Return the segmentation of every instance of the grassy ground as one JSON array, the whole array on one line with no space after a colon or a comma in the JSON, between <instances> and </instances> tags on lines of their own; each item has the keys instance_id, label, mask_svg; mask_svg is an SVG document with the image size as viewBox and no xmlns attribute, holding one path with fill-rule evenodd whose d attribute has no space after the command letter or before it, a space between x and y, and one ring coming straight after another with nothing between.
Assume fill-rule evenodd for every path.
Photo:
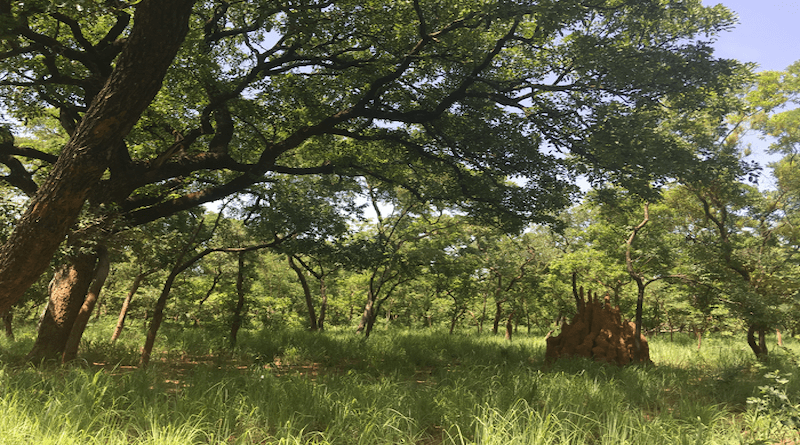
<instances>
[{"instance_id":1,"label":"grassy ground","mask_svg":"<svg viewBox=\"0 0 800 445\"><path fill-rule=\"evenodd\" d=\"M0 444L415 444L800 444L800 437L791 423L795 402L800 401L800 376L790 376L800 344L792 339L785 340L789 349L774 349L769 363L757 364L742 338L708 337L699 351L692 337L684 336L651 338L652 365L621 368L573 359L545 367L543 335L519 335L510 344L501 337L463 333L451 336L441 331L378 331L367 342L348 332L311 333L300 331L245 333L236 352L221 352L221 342L199 330L165 331L156 361L147 369L136 369L136 332L111 348L103 329L95 329L97 337L84 344L81 363L77 366L41 368L15 364L31 345L32 331L23 332L16 343L0 342Z\"/></svg>"}]
</instances>

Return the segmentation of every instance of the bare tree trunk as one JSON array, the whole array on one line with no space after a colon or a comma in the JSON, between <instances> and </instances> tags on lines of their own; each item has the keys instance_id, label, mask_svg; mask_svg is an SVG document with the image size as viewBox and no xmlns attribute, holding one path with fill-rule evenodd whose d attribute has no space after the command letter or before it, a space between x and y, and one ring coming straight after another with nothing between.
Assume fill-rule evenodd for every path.
<instances>
[{"instance_id":1,"label":"bare tree trunk","mask_svg":"<svg viewBox=\"0 0 800 445\"><path fill-rule=\"evenodd\" d=\"M766 344L766 329L755 324L751 324L748 330L747 339L749 345L759 361L765 361L768 357L768 350ZM758 334L758 342L756 342L755 335L756 331Z\"/></svg>"},{"instance_id":2,"label":"bare tree trunk","mask_svg":"<svg viewBox=\"0 0 800 445\"><path fill-rule=\"evenodd\" d=\"M630 276L637 284L637 303L635 315L635 325L634 340L635 354L638 358L642 351L641 338L643 311L643 303L645 294L646 284L641 275L634 268L631 251L632 251L632 245L639 231L642 230L649 221L649 203L645 203L643 210L644 215L642 220L632 231L626 243L626 252L625 256L627 269Z\"/></svg>"},{"instance_id":3,"label":"bare tree trunk","mask_svg":"<svg viewBox=\"0 0 800 445\"><path fill-rule=\"evenodd\" d=\"M171 270L165 281L160 295L154 307L151 322L148 328L144 346L142 347L139 367L145 367L149 364L157 333L163 319L163 312L175 279L181 272L209 253L209 249L184 262L183 259L192 247L196 240L203 226L204 221L201 218L186 244L179 253ZM221 211L217 218L217 223L222 214Z\"/></svg>"},{"instance_id":4,"label":"bare tree trunk","mask_svg":"<svg viewBox=\"0 0 800 445\"><path fill-rule=\"evenodd\" d=\"M496 306L496 310L494 319L492 332L493 334L497 334L499 332L499 328L500 320L502 316L502 305L504 301L500 300L499 300L495 302Z\"/></svg>"},{"instance_id":5,"label":"bare tree trunk","mask_svg":"<svg viewBox=\"0 0 800 445\"><path fill-rule=\"evenodd\" d=\"M156 269L150 269L152 270L137 275L125 299L121 308L118 320L110 341L112 344L116 342L124 328L124 323L133 297L140 286L144 278L156 271Z\"/></svg>"},{"instance_id":6,"label":"bare tree trunk","mask_svg":"<svg viewBox=\"0 0 800 445\"><path fill-rule=\"evenodd\" d=\"M237 340L238 332L241 328L243 316L243 312L245 300L244 279L244 260L245 252L241 251L238 255L238 268L236 285L237 293L237 300L232 319L230 335L230 344L231 348L235 347Z\"/></svg>"},{"instance_id":7,"label":"bare tree trunk","mask_svg":"<svg viewBox=\"0 0 800 445\"><path fill-rule=\"evenodd\" d=\"M102 288L108 276L110 269L110 260L108 251L105 246L99 246L97 250L97 264L95 269L93 281L86 295L86 297L79 311L73 324L62 355L62 363L66 363L75 359L77 355L79 344L92 312L98 300Z\"/></svg>"},{"instance_id":8,"label":"bare tree trunk","mask_svg":"<svg viewBox=\"0 0 800 445\"><path fill-rule=\"evenodd\" d=\"M149 364L157 333L163 319L163 313L173 284L175 279L181 270L174 269L167 278L163 286L162 291L153 309L153 313L146 337L144 345L142 349L139 365L141 367L145 367Z\"/></svg>"},{"instance_id":9,"label":"bare tree trunk","mask_svg":"<svg viewBox=\"0 0 800 445\"><path fill-rule=\"evenodd\" d=\"M367 325L369 320L373 318L372 314L374 306L374 299L370 296L369 296L366 304L360 321L356 331L358 333L362 333L365 329Z\"/></svg>"},{"instance_id":10,"label":"bare tree trunk","mask_svg":"<svg viewBox=\"0 0 800 445\"><path fill-rule=\"evenodd\" d=\"M311 293L310 288L305 276L304 271L301 267L297 265L292 255L288 255L288 260L290 267L295 271L304 293L304 297L307 309L309 320L309 326L310 330L315 331L318 329L318 323L313 302L313 297Z\"/></svg>"},{"instance_id":11,"label":"bare tree trunk","mask_svg":"<svg viewBox=\"0 0 800 445\"><path fill-rule=\"evenodd\" d=\"M505 339L509 341L513 340L512 339L513 329L513 321L515 313L515 311L511 311L511 312L508 317L506 322Z\"/></svg>"},{"instance_id":12,"label":"bare tree trunk","mask_svg":"<svg viewBox=\"0 0 800 445\"><path fill-rule=\"evenodd\" d=\"M49 299L48 304L39 322L37 338L27 357L28 361L39 362L46 360L60 360L65 350L66 343L76 318L84 300L94 275L96 257L93 253L80 252L68 258L66 263L60 266L56 271L49 287Z\"/></svg>"},{"instance_id":13,"label":"bare tree trunk","mask_svg":"<svg viewBox=\"0 0 800 445\"><path fill-rule=\"evenodd\" d=\"M2 314L2 317L5 329L5 334L7 339L14 341L15 339L13 328L13 308L9 308L6 312Z\"/></svg>"},{"instance_id":14,"label":"bare tree trunk","mask_svg":"<svg viewBox=\"0 0 800 445\"><path fill-rule=\"evenodd\" d=\"M487 304L488 294L484 292L483 297L483 301L482 310L481 314L479 318L478 331L479 334L481 334L483 330L483 324L486 318Z\"/></svg>"},{"instance_id":15,"label":"bare tree trunk","mask_svg":"<svg viewBox=\"0 0 800 445\"><path fill-rule=\"evenodd\" d=\"M320 284L320 293L321 297L320 312L318 320L318 327L319 331L324 331L324 323L327 310L327 300L328 298L326 285L324 276L319 278Z\"/></svg>"}]
</instances>

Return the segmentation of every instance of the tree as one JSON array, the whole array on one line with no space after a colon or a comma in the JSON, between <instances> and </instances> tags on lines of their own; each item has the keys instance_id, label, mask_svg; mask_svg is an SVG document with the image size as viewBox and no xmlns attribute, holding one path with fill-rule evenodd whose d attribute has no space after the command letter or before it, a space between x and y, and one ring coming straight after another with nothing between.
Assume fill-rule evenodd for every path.
<instances>
[{"instance_id":1,"label":"tree","mask_svg":"<svg viewBox=\"0 0 800 445\"><path fill-rule=\"evenodd\" d=\"M163 318L164 310L174 283L179 274L183 272L208 255L217 252L234 252L240 254L277 245L284 240L277 236L269 242L243 247L206 247L198 252L196 248L204 246L210 240L222 219L223 214L219 212L211 228L204 227L204 218L196 222L195 227L185 244L181 247L165 281L158 299L153 309L153 313L142 350L139 365L148 366L157 335ZM237 295L240 300L243 296L242 283L237 280ZM239 330L232 327L232 334L231 341L235 342L235 331ZM243 257L240 255L239 269L241 274ZM204 229L207 233L203 235Z\"/></svg>"},{"instance_id":2,"label":"tree","mask_svg":"<svg viewBox=\"0 0 800 445\"><path fill-rule=\"evenodd\" d=\"M185 36L192 0L182 0L166 3L148 0L138 3L134 25L123 45L116 41L127 27L131 15L119 9L115 24L107 27L94 44L89 42L78 21L55 10L40 11L38 2L2 2L3 26L11 32L3 34L4 71L8 73L3 82L5 94L17 87L22 91L3 95L17 100L3 100L3 107L14 111L15 116L25 118L26 112L21 103L33 95L39 104L45 104L50 96L46 90L71 86L53 99L59 110L71 123L71 136L55 161L39 152L19 151L10 140L3 141L6 165L12 164L11 185L21 178L32 196L27 209L0 250L0 312L7 310L47 267L53 254L70 230L93 189L97 193L102 176L115 160L124 162L125 146L123 140L161 88L162 81ZM15 158L9 155L49 159L53 164L52 172L40 186L32 187L31 173L19 166ZM58 98L71 97L76 85L81 92L77 97L78 105ZM60 22L71 29L69 36L54 29ZM83 110L77 122L73 117L75 110ZM44 87L43 95L34 93L40 86ZM74 42L65 46L65 39ZM70 72L79 65L79 72Z\"/></svg>"},{"instance_id":3,"label":"tree","mask_svg":"<svg viewBox=\"0 0 800 445\"><path fill-rule=\"evenodd\" d=\"M649 182L674 172L695 155L685 147L652 138L647 146L630 146L621 132L645 132L666 113L662 99L671 99L671 108L688 109L705 106L707 94L728 89L739 64L713 58L708 42L696 40L696 36L713 35L733 25L733 15L721 6L706 8L697 0L680 2L679 7L656 1L538 2L472 1L404 2L307 0L285 4L264 0L251 2L142 1L133 6L118 2L76 1L65 7L34 1L0 1L4 29L0 50L2 105L18 120L56 114L69 140L55 155L4 140L0 146L0 160L10 172L1 179L31 195L29 206L0 252L0 312L5 311L44 270L87 202L98 226L138 225L234 194L283 175L334 174L343 177L368 176L399 185L424 198L456 203L467 213L518 227L520 216L530 220L551 220L550 211L566 206L572 187L565 176L567 166L576 163L596 178L611 170L616 183L642 189L641 170ZM52 174L38 183L32 173L40 165L52 166ZM643 170L620 165L622 157ZM573 154L567 160L552 149Z\"/></svg>"},{"instance_id":4,"label":"tree","mask_svg":"<svg viewBox=\"0 0 800 445\"><path fill-rule=\"evenodd\" d=\"M430 237L438 228L439 220L434 210L409 193L384 190L368 185L371 203L376 217L373 230L366 230L351 239L345 247L349 265L364 276L366 283L366 301L357 332L364 334L365 338L369 338L382 305L391 298L399 286L414 280L429 259L420 241ZM390 200L389 215L384 215L387 209L381 209L381 200Z\"/></svg>"}]
</instances>

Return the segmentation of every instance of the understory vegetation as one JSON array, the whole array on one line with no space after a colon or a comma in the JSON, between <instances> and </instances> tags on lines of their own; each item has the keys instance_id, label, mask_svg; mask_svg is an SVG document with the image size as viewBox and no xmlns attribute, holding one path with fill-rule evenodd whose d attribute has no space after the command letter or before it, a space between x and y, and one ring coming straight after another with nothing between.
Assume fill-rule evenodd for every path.
<instances>
[{"instance_id":1,"label":"understory vegetation","mask_svg":"<svg viewBox=\"0 0 800 445\"><path fill-rule=\"evenodd\" d=\"M378 328L368 342L350 330L317 331L264 329L243 331L236 349L225 349L212 330L165 328L149 367L137 368L138 346L134 328L112 346L106 338L113 327L100 319L86 331L80 360L67 367L31 366L22 359L35 338L34 326L19 326L15 343L5 339L0 342L0 436L3 444L158 444L750 444L789 444L800 439L794 423L800 398L800 376L794 375L800 344L795 338L783 338L783 347L774 347L776 339L767 337L773 351L766 362L757 360L741 338L723 333L707 334L700 346L693 334L658 335L650 340L653 364L621 367L574 359L544 364L545 332L519 333L511 343L499 335L462 331L451 335L440 329L410 330Z\"/></svg>"}]
</instances>

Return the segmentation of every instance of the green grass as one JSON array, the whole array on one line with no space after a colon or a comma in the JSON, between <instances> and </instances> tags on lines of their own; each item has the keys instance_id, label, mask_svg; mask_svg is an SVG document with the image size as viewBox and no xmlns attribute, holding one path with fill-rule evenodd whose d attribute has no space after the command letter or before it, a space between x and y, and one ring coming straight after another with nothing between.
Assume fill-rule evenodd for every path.
<instances>
[{"instance_id":1,"label":"green grass","mask_svg":"<svg viewBox=\"0 0 800 445\"><path fill-rule=\"evenodd\" d=\"M690 337L651 339L652 365L620 368L581 360L563 360L545 367L543 336L518 335L510 344L501 337L463 333L451 336L441 331L378 331L367 341L349 332L310 333L298 330L245 332L236 351L224 351L210 332L172 330L160 340L152 367L135 370L137 344L127 340L110 347L105 334L86 340L79 366L39 368L19 364L31 341L32 332L21 332L19 342L0 341L0 444L363 444L788 444L800 440L797 432L781 422L786 413L778 404L759 409L747 399L765 397L761 387L781 389L793 404L800 400L800 376L791 376L782 384L764 376L777 369L784 376L796 368L793 351L800 351L800 342L787 338L787 351L773 350L769 363L756 363L742 338L710 336L699 351Z\"/></svg>"}]
</instances>

